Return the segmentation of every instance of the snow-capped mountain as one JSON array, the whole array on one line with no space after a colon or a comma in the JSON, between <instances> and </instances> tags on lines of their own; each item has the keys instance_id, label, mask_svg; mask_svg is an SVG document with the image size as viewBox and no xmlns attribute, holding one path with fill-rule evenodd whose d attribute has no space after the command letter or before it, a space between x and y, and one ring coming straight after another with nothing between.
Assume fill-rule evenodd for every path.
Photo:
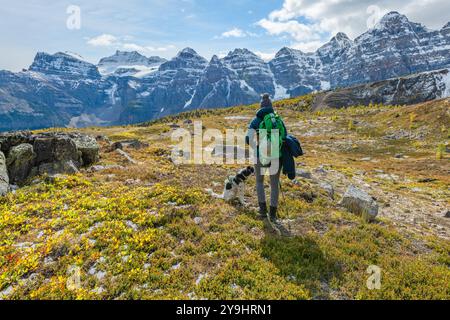
<instances>
[{"instance_id":1,"label":"snow-capped mountain","mask_svg":"<svg viewBox=\"0 0 450 320\"><path fill-rule=\"evenodd\" d=\"M163 63L168 60L155 56L147 58L135 51L131 52L117 51L114 55L101 59L98 64L98 71L104 76L112 75L123 76L132 76L140 78L147 76L152 73L156 72Z\"/></svg>"},{"instance_id":2,"label":"snow-capped mountain","mask_svg":"<svg viewBox=\"0 0 450 320\"><path fill-rule=\"evenodd\" d=\"M90 78L100 78L100 74L97 68L92 64L83 60L78 56L72 54L59 52L53 55L41 52L38 52L33 63L28 70L47 75L55 75L65 77L78 77L80 76Z\"/></svg>"},{"instance_id":3,"label":"snow-capped mountain","mask_svg":"<svg viewBox=\"0 0 450 320\"><path fill-rule=\"evenodd\" d=\"M407 17L396 12L390 12L375 27L353 40L343 33L338 33L326 44L311 54L289 48L282 48L271 62L266 63L248 49L236 49L220 60L216 55L209 62L191 48L186 48L170 61L157 57L146 57L136 52L117 52L112 56L101 59L97 66L72 53L38 53L29 70L17 73L0 70L0 130L31 129L53 126L77 126L136 123L198 108L214 108L257 102L262 93L269 92L276 100L308 93L369 83L426 72L418 77L407 78L405 90L395 91L427 100L450 95L450 83L448 73L441 73L437 76L435 70L450 68L450 22L440 30L430 30L420 24L409 21ZM396 97L391 101L404 101L402 97ZM376 94L384 95L382 90Z\"/></svg>"},{"instance_id":4,"label":"snow-capped mountain","mask_svg":"<svg viewBox=\"0 0 450 320\"><path fill-rule=\"evenodd\" d=\"M335 59L331 66L330 82L332 87L340 87L369 82L377 81L422 72L450 67L450 38L447 32L430 30L420 24L409 21L407 17L396 12L392 12L385 15L376 26L357 38L351 46Z\"/></svg>"}]
</instances>

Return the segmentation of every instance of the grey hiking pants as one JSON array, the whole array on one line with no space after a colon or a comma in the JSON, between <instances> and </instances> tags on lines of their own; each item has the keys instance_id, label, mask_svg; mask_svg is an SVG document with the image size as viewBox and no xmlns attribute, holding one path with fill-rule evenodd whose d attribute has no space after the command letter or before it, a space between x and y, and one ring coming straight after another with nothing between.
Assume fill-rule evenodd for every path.
<instances>
[{"instance_id":1,"label":"grey hiking pants","mask_svg":"<svg viewBox=\"0 0 450 320\"><path fill-rule=\"evenodd\" d=\"M278 208L280 189L281 162L278 166L278 170L275 172L270 172L270 186L271 190L270 207ZM258 203L266 203L266 198L264 186L264 169L259 161L255 166L256 184L257 193L258 197ZM271 169L267 169L268 171Z\"/></svg>"}]
</instances>

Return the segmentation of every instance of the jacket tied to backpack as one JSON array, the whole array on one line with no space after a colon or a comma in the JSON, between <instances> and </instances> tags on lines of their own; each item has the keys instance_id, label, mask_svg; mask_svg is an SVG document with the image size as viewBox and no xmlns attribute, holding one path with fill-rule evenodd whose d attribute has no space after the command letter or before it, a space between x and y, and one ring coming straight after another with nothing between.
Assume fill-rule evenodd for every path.
<instances>
[{"instance_id":1,"label":"jacket tied to backpack","mask_svg":"<svg viewBox=\"0 0 450 320\"><path fill-rule=\"evenodd\" d=\"M271 150L271 156L267 159L261 159L265 157L261 155L260 150L261 146L258 145L258 159L261 163L265 160L274 160L273 156L281 160L282 169L284 174L291 180L295 179L296 175L296 169L294 157L297 157L303 154L300 144L296 138L288 134L285 124L275 111L271 103L262 104L262 108L257 112L256 116L250 124L248 133L246 139L248 145L255 137L253 136L255 132L263 132L269 136L267 137L263 137L262 141L270 141L266 143L268 144L277 140L270 136L274 129L277 129L279 133L278 137L279 145L276 147L276 143L272 144L272 149L278 148L279 152L277 154L276 150Z\"/></svg>"}]
</instances>

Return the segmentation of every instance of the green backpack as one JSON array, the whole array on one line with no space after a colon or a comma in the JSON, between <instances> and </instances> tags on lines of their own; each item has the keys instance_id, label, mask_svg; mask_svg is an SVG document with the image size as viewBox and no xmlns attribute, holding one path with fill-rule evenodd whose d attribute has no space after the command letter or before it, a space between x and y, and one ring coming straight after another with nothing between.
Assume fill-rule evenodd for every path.
<instances>
[{"instance_id":1,"label":"green backpack","mask_svg":"<svg viewBox=\"0 0 450 320\"><path fill-rule=\"evenodd\" d=\"M284 123L281 117L275 112L265 116L263 120L260 125L259 131L260 137L260 161L263 166L270 165L271 161L281 158L281 152L283 143L286 139L287 135ZM272 131L278 130L278 136Z\"/></svg>"}]
</instances>

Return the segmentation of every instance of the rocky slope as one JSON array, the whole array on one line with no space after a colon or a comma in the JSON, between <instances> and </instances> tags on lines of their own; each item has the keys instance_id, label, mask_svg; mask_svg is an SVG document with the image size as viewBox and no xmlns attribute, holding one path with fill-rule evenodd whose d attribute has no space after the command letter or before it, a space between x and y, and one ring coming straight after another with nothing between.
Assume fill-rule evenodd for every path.
<instances>
[{"instance_id":1,"label":"rocky slope","mask_svg":"<svg viewBox=\"0 0 450 320\"><path fill-rule=\"evenodd\" d=\"M391 11L376 26L354 40L349 39L345 34L339 33L315 52L307 53L288 48L281 49L272 61L266 63L248 49L236 49L222 59L215 57L209 62L190 48L186 48L170 61L157 57L148 58L136 52L116 52L113 56L102 59L98 65L94 65L73 54L67 53L48 54L39 52L29 70L18 73L0 71L0 130L31 129L54 126L83 127L93 125L127 124L145 121L191 109L222 107L257 102L261 93L268 92L276 99L292 97L312 92L347 87L443 69L450 68L450 29L447 24L440 30L430 30L419 24L409 21L406 16ZM444 76L439 83L431 76L418 76L422 79L409 86L407 90L397 90L395 101L400 101L407 104L429 99L446 97L450 84ZM366 91L366 95L371 92L379 96L364 99L386 101L392 100L389 95L384 98L382 90ZM435 90L443 86L447 89Z\"/></svg>"},{"instance_id":2,"label":"rocky slope","mask_svg":"<svg viewBox=\"0 0 450 320\"><path fill-rule=\"evenodd\" d=\"M419 103L450 96L450 72L447 68L439 71L423 73L361 85L331 91L321 92L316 95L314 103L312 107L315 110L329 108L339 108L382 103L388 105L406 105Z\"/></svg>"}]
</instances>

